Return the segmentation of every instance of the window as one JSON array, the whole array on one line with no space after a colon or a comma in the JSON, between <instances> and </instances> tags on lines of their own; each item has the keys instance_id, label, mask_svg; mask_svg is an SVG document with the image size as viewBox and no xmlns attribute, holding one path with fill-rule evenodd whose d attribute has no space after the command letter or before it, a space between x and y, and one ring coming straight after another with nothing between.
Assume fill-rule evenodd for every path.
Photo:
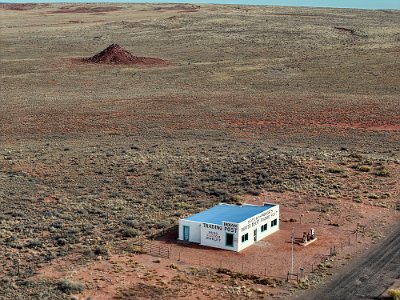
<instances>
[{"instance_id":1,"label":"window","mask_svg":"<svg viewBox=\"0 0 400 300\"><path fill-rule=\"evenodd\" d=\"M267 223L261 226L261 232L263 232L267 230Z\"/></svg>"},{"instance_id":2,"label":"window","mask_svg":"<svg viewBox=\"0 0 400 300\"><path fill-rule=\"evenodd\" d=\"M227 233L226 234L226 246L234 247L233 246L233 234Z\"/></svg>"},{"instance_id":3,"label":"window","mask_svg":"<svg viewBox=\"0 0 400 300\"><path fill-rule=\"evenodd\" d=\"M247 233L243 235L242 235L241 239L243 244L245 242L248 241L248 233Z\"/></svg>"},{"instance_id":4,"label":"window","mask_svg":"<svg viewBox=\"0 0 400 300\"><path fill-rule=\"evenodd\" d=\"M271 227L278 225L277 224L277 219L273 219L275 220L271 221Z\"/></svg>"}]
</instances>

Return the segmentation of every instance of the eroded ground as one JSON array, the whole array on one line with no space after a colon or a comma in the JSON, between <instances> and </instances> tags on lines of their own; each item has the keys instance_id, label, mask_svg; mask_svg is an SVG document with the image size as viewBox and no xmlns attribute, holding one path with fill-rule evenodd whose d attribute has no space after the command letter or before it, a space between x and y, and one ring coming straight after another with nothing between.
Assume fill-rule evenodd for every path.
<instances>
[{"instance_id":1,"label":"eroded ground","mask_svg":"<svg viewBox=\"0 0 400 300\"><path fill-rule=\"evenodd\" d=\"M400 117L399 100L400 20L398 11L376 11L228 6L157 5L5 5L1 5L0 196L0 299L68 299L71 292L81 299L140 298L216 298L228 295L239 298L289 297L299 289L314 285L385 234L398 218L400 191L399 185ZM220 259L235 254L176 244L168 235L153 242L171 247L173 255L167 260L134 253L131 243L139 237L148 237L175 225L179 217L194 213L219 202L266 201L280 203L282 230L236 257L238 265L224 266ZM285 282L290 244L286 241L294 225L301 231L313 225L320 233L318 242L309 246L311 250L298 263L305 266L308 278L299 284ZM116 42L134 55L164 59L170 64L160 67L91 65L73 63L78 58L88 57ZM319 266L316 273L309 274L310 264L319 264L322 256L328 254L333 244L337 245L340 256ZM354 241L357 222L366 228ZM282 255L267 256L271 250ZM253 257L264 256L261 264ZM259 268L248 267L251 261ZM178 264L180 250L184 255Z\"/></svg>"}]
</instances>

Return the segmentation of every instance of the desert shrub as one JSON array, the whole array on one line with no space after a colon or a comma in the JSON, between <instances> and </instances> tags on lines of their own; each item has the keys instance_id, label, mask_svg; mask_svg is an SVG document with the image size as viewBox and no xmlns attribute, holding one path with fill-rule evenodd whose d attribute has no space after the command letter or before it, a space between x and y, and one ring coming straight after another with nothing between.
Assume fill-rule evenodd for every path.
<instances>
[{"instance_id":1,"label":"desert shrub","mask_svg":"<svg viewBox=\"0 0 400 300\"><path fill-rule=\"evenodd\" d=\"M169 268L178 270L178 266L176 264L172 263L173 264L168 265Z\"/></svg>"},{"instance_id":2,"label":"desert shrub","mask_svg":"<svg viewBox=\"0 0 400 300\"><path fill-rule=\"evenodd\" d=\"M25 214L22 210L15 210L17 211L13 211L9 213L12 216L10 217L16 218L20 218L26 215Z\"/></svg>"},{"instance_id":3,"label":"desert shrub","mask_svg":"<svg viewBox=\"0 0 400 300\"><path fill-rule=\"evenodd\" d=\"M400 300L400 289L390 289L388 292L389 296L393 299L396 300Z\"/></svg>"},{"instance_id":4,"label":"desert shrub","mask_svg":"<svg viewBox=\"0 0 400 300\"><path fill-rule=\"evenodd\" d=\"M261 194L261 190L257 189L249 189L248 192L249 194L255 196L259 196Z\"/></svg>"},{"instance_id":5,"label":"desert shrub","mask_svg":"<svg viewBox=\"0 0 400 300\"><path fill-rule=\"evenodd\" d=\"M241 204L243 201L242 197L239 195L232 195L231 200L231 202L237 204Z\"/></svg>"},{"instance_id":6,"label":"desert shrub","mask_svg":"<svg viewBox=\"0 0 400 300\"><path fill-rule=\"evenodd\" d=\"M360 165L362 166L358 166L357 170L361 172L370 172L371 168L370 167L365 165Z\"/></svg>"},{"instance_id":7,"label":"desert shrub","mask_svg":"<svg viewBox=\"0 0 400 300\"><path fill-rule=\"evenodd\" d=\"M218 199L219 202L230 203L231 203L231 199L232 197L230 193L228 192L226 192L226 193L219 196Z\"/></svg>"},{"instance_id":8,"label":"desert shrub","mask_svg":"<svg viewBox=\"0 0 400 300\"><path fill-rule=\"evenodd\" d=\"M137 299L162 299L171 298L172 294L173 294L172 290L150 284L139 283L132 286L122 289L120 289L114 299L124 300Z\"/></svg>"},{"instance_id":9,"label":"desert shrub","mask_svg":"<svg viewBox=\"0 0 400 300\"><path fill-rule=\"evenodd\" d=\"M56 240L56 244L59 246L63 246L67 244L67 240L61 237L57 237Z\"/></svg>"},{"instance_id":10,"label":"desert shrub","mask_svg":"<svg viewBox=\"0 0 400 300\"><path fill-rule=\"evenodd\" d=\"M328 204L324 204L318 205L310 209L312 211L318 211L324 213L326 213L336 208L335 204L331 203L326 203Z\"/></svg>"},{"instance_id":11,"label":"desert shrub","mask_svg":"<svg viewBox=\"0 0 400 300\"><path fill-rule=\"evenodd\" d=\"M273 183L271 184L277 185L282 183L283 182L282 179L276 178L274 178L271 182Z\"/></svg>"},{"instance_id":12,"label":"desert shrub","mask_svg":"<svg viewBox=\"0 0 400 300\"><path fill-rule=\"evenodd\" d=\"M296 172L292 172L288 174L288 178L291 179L301 179L301 174L300 174Z\"/></svg>"},{"instance_id":13,"label":"desert shrub","mask_svg":"<svg viewBox=\"0 0 400 300\"><path fill-rule=\"evenodd\" d=\"M390 175L389 169L388 171L386 168L383 168L378 170L375 173L376 176L385 177L389 177Z\"/></svg>"},{"instance_id":14,"label":"desert shrub","mask_svg":"<svg viewBox=\"0 0 400 300\"><path fill-rule=\"evenodd\" d=\"M125 228L121 230L121 233L123 237L135 237L139 234L138 230L137 230L133 228Z\"/></svg>"},{"instance_id":15,"label":"desert shrub","mask_svg":"<svg viewBox=\"0 0 400 300\"><path fill-rule=\"evenodd\" d=\"M66 279L63 280L59 281L57 285L58 289L64 293L68 294L81 293L85 288L84 284L72 282Z\"/></svg>"},{"instance_id":16,"label":"desert shrub","mask_svg":"<svg viewBox=\"0 0 400 300\"><path fill-rule=\"evenodd\" d=\"M33 249L41 248L43 247L43 243L41 241L35 240L30 240L26 243L25 247Z\"/></svg>"},{"instance_id":17,"label":"desert shrub","mask_svg":"<svg viewBox=\"0 0 400 300\"><path fill-rule=\"evenodd\" d=\"M342 173L343 171L343 169L339 168L335 168L331 167L333 168L329 168L326 170L330 173L335 174Z\"/></svg>"},{"instance_id":18,"label":"desert shrub","mask_svg":"<svg viewBox=\"0 0 400 300\"><path fill-rule=\"evenodd\" d=\"M193 206L191 203L182 202L178 202L174 205L178 208L180 208L184 209L189 208Z\"/></svg>"},{"instance_id":19,"label":"desert shrub","mask_svg":"<svg viewBox=\"0 0 400 300\"><path fill-rule=\"evenodd\" d=\"M218 268L216 272L216 273L221 274L231 275L234 273L228 269L224 268Z\"/></svg>"},{"instance_id":20,"label":"desert shrub","mask_svg":"<svg viewBox=\"0 0 400 300\"><path fill-rule=\"evenodd\" d=\"M349 156L349 157L354 159L357 160L361 160L363 158L362 155L361 155L357 153L351 153Z\"/></svg>"},{"instance_id":21,"label":"desert shrub","mask_svg":"<svg viewBox=\"0 0 400 300\"><path fill-rule=\"evenodd\" d=\"M145 254L146 252L143 248L142 246L138 245L135 245L131 246L130 250L132 253L139 254Z\"/></svg>"},{"instance_id":22,"label":"desert shrub","mask_svg":"<svg viewBox=\"0 0 400 300\"><path fill-rule=\"evenodd\" d=\"M100 256L99 255L107 257L110 254L109 247L103 245L99 245L94 248L93 252L96 256Z\"/></svg>"},{"instance_id":23,"label":"desert shrub","mask_svg":"<svg viewBox=\"0 0 400 300\"><path fill-rule=\"evenodd\" d=\"M156 225L157 230L158 229L162 229L167 228L171 225L170 221L166 219L162 219L164 220L160 220Z\"/></svg>"},{"instance_id":24,"label":"desert shrub","mask_svg":"<svg viewBox=\"0 0 400 300\"><path fill-rule=\"evenodd\" d=\"M7 221L11 219L12 218L8 215L2 214L0 214L0 222L4 220L5 221Z\"/></svg>"},{"instance_id":25,"label":"desert shrub","mask_svg":"<svg viewBox=\"0 0 400 300\"><path fill-rule=\"evenodd\" d=\"M44 255L43 257L45 262L48 262L54 259L55 258L56 258L55 254L53 252L49 251L47 251Z\"/></svg>"},{"instance_id":26,"label":"desert shrub","mask_svg":"<svg viewBox=\"0 0 400 300\"><path fill-rule=\"evenodd\" d=\"M50 226L57 229L61 229L63 226L63 222L58 220L50 224Z\"/></svg>"},{"instance_id":27,"label":"desert shrub","mask_svg":"<svg viewBox=\"0 0 400 300\"><path fill-rule=\"evenodd\" d=\"M116 191L112 192L108 195L112 198L116 198L120 197L120 193L118 192L114 192Z\"/></svg>"},{"instance_id":28,"label":"desert shrub","mask_svg":"<svg viewBox=\"0 0 400 300\"><path fill-rule=\"evenodd\" d=\"M129 167L127 170L127 172L132 173L136 173L137 171L138 170L134 167Z\"/></svg>"},{"instance_id":29,"label":"desert shrub","mask_svg":"<svg viewBox=\"0 0 400 300\"><path fill-rule=\"evenodd\" d=\"M134 220L130 218L126 218L123 222L125 225L131 228L134 228L139 226L139 222L136 220Z\"/></svg>"}]
</instances>

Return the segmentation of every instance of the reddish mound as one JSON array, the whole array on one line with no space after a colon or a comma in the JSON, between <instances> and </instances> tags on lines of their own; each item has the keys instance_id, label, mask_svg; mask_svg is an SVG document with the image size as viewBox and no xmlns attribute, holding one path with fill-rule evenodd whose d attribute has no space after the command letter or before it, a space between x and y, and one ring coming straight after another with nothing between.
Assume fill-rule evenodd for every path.
<instances>
[{"instance_id":1,"label":"reddish mound","mask_svg":"<svg viewBox=\"0 0 400 300\"><path fill-rule=\"evenodd\" d=\"M117 44L112 44L102 51L95 55L89 58L82 59L82 61L87 63L110 64L118 64L127 65L131 64L150 65L155 65L166 64L168 63L164 60L156 58L140 57L135 56Z\"/></svg>"}]
</instances>

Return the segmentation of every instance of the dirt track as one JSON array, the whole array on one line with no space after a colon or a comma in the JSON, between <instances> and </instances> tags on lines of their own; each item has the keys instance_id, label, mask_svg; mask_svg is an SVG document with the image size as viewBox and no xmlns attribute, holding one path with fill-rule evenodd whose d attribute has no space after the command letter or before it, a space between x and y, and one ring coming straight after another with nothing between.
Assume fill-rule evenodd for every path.
<instances>
[{"instance_id":1,"label":"dirt track","mask_svg":"<svg viewBox=\"0 0 400 300\"><path fill-rule=\"evenodd\" d=\"M399 278L400 274L400 222L395 230L384 240L373 249L365 256L355 261L346 268L342 273L338 275L322 289L307 294L301 299L376 299L393 283L394 279Z\"/></svg>"}]
</instances>

